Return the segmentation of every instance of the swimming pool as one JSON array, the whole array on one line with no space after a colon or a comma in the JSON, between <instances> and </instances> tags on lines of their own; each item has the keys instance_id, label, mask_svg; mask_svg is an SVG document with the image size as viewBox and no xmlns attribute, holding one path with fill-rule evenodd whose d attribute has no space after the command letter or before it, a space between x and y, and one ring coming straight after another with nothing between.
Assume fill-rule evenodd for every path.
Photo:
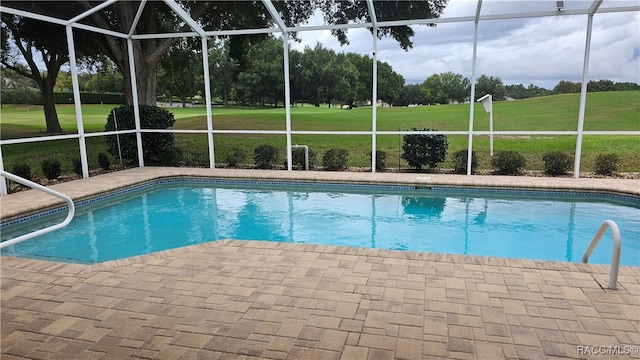
<instances>
[{"instance_id":1,"label":"swimming pool","mask_svg":"<svg viewBox=\"0 0 640 360\"><path fill-rule=\"evenodd\" d=\"M473 255L578 262L592 237L604 219L614 220L620 226L623 243L621 265L640 266L640 202L629 198L600 195L523 191L517 192L474 189L428 188L342 184L309 184L295 183L209 180L196 182L182 179L159 181L81 204L72 223L65 228L3 249L2 255L39 258L78 263L96 263L221 239L261 240ZM27 232L29 228L40 228L60 220L66 214L59 212L2 227L2 241ZM611 234L607 234L590 259L591 263L611 263Z\"/></svg>"}]
</instances>

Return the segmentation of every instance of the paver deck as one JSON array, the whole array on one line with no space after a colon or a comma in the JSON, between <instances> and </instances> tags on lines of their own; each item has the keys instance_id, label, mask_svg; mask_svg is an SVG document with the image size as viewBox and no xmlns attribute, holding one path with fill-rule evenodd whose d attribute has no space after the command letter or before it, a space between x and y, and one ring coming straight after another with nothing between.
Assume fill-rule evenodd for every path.
<instances>
[{"instance_id":1,"label":"paver deck","mask_svg":"<svg viewBox=\"0 0 640 360\"><path fill-rule=\"evenodd\" d=\"M393 359L448 358L470 359L611 358L640 358L640 267L621 266L617 291L607 289L609 267L600 265L467 256L254 241L224 240L93 265L69 264L1 256L1 304L0 343L2 359L231 359ZM573 179L338 173L294 173L270 171L140 168L53 186L77 200L153 178L176 175L292 179L307 181L419 182L457 185L608 190L617 193L636 194L638 181ZM52 205L54 201L32 191L2 197L2 219Z\"/></svg>"}]
</instances>

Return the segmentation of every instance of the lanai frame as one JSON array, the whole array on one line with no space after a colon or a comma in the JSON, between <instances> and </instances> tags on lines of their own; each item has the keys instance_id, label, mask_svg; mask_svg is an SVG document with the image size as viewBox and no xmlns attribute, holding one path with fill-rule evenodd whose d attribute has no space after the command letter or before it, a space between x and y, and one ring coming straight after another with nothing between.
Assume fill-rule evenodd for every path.
<instances>
[{"instance_id":1,"label":"lanai frame","mask_svg":"<svg viewBox=\"0 0 640 360\"><path fill-rule=\"evenodd\" d=\"M65 26L66 31L78 132L74 134L0 140L0 170L4 170L4 163L1 149L4 145L66 139L78 139L83 178L89 177L86 143L86 137L133 133L136 135L139 166L144 168L142 133L161 132L184 133L207 133L208 140L209 168L215 168L214 134L235 133L285 135L287 144L287 170L292 172L292 135L370 135L372 140L372 155L376 152L378 135L398 135L431 133L468 136L467 175L471 175L471 158L474 135L576 135L576 145L573 178L579 178L583 135L640 135L640 131L584 131L584 125L589 61L593 19L596 14L640 11L640 5L600 8L604 0L594 0L588 8L564 10L481 15L483 0L477 0L475 15L470 16L390 21L378 21L372 0L365 0L369 11L370 22L333 25L305 26L287 26L276 10L271 0L261 0L277 26L273 28L206 31L174 0L161 0L191 28L191 32L155 34L134 34L147 0L142 1L129 32L125 34L80 23L81 20L121 0L108 0L70 19L61 19L2 6L0 11L12 14ZM377 94L377 53L378 39L376 35L379 28L410 25L474 22L472 69L470 99L475 99L476 66L477 58L478 26L481 21L573 15L587 15L587 21L577 131L474 131L474 101L470 101L469 126L468 131L431 131L427 132L405 131L378 131L376 110ZM205 95L207 130L177 130L141 129L138 98L134 96L135 129L114 131L85 133L81 105L73 32L74 28L90 31L121 38L127 41L131 79L132 93L137 95L137 83L133 52L133 41L172 37L200 37L202 46L203 72L205 80ZM289 75L289 49L290 33L295 32L340 29L345 29L372 28L372 110L371 117L372 125L370 131L293 131L291 125L291 97ZM220 36L260 34L280 33L283 38L286 130L213 130L211 90L208 62L208 38ZM6 179L0 176L0 195L7 195ZM376 156L372 156L371 171L376 172Z\"/></svg>"}]
</instances>

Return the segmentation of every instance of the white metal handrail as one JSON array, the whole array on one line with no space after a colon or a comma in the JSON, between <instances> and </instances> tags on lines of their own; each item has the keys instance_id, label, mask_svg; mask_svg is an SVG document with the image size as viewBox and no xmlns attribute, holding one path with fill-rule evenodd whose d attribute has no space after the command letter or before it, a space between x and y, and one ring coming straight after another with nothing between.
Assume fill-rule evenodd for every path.
<instances>
[{"instance_id":1,"label":"white metal handrail","mask_svg":"<svg viewBox=\"0 0 640 360\"><path fill-rule=\"evenodd\" d=\"M0 170L0 176L4 177L35 189L40 190L53 196L63 199L68 205L68 212L67 216L63 222L38 230L1 242L0 243L0 249L35 237L58 229L64 227L70 223L74 216L75 212L75 206L72 199L66 195L36 183L10 173L5 171Z\"/></svg>"},{"instance_id":2,"label":"white metal handrail","mask_svg":"<svg viewBox=\"0 0 640 360\"><path fill-rule=\"evenodd\" d=\"M600 240L605 233L608 227L611 229L613 240L613 245L611 265L609 280L609 289L615 290L617 286L618 273L621 253L621 237L619 229L616 223L611 220L605 220L600 227L582 256L582 262L587 263L590 255L598 244Z\"/></svg>"}]
</instances>

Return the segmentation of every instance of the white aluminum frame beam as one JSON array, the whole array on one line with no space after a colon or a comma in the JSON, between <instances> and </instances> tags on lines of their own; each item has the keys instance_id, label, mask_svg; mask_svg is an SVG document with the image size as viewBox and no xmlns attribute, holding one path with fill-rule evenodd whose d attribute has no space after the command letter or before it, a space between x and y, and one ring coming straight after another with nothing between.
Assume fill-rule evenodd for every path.
<instances>
[{"instance_id":1,"label":"white aluminum frame beam","mask_svg":"<svg viewBox=\"0 0 640 360\"><path fill-rule=\"evenodd\" d=\"M584 120L586 105L586 100L588 80L588 71L593 20L593 17L602 3L603 0L595 0L589 10L587 25L583 66L580 101L579 105L578 126L577 130L578 132L576 139L576 146L574 164L574 178L579 178L581 156L584 127Z\"/></svg>"},{"instance_id":2,"label":"white aluminum frame beam","mask_svg":"<svg viewBox=\"0 0 640 360\"><path fill-rule=\"evenodd\" d=\"M376 173L377 151L376 137L377 125L377 79L378 72L377 69L378 62L377 57L377 49L378 33L377 18L372 0L367 0L367 4L372 26L372 100L372 134L371 159L372 173Z\"/></svg>"},{"instance_id":3,"label":"white aluminum frame beam","mask_svg":"<svg viewBox=\"0 0 640 360\"><path fill-rule=\"evenodd\" d=\"M470 111L469 120L467 156L467 175L472 175L472 155L474 119L475 97L476 68L477 58L477 44L479 20L482 4L482 0L478 0L476 10L474 25L474 39L473 44L472 67L471 87L470 94Z\"/></svg>"},{"instance_id":4,"label":"white aluminum frame beam","mask_svg":"<svg viewBox=\"0 0 640 360\"><path fill-rule=\"evenodd\" d=\"M286 25L270 0L262 0L269 13L280 29L282 33L283 47L283 65L285 88L285 112L286 144L287 171L292 171L293 162L292 153L292 137L291 112L290 81L289 46L289 34Z\"/></svg>"}]
</instances>

